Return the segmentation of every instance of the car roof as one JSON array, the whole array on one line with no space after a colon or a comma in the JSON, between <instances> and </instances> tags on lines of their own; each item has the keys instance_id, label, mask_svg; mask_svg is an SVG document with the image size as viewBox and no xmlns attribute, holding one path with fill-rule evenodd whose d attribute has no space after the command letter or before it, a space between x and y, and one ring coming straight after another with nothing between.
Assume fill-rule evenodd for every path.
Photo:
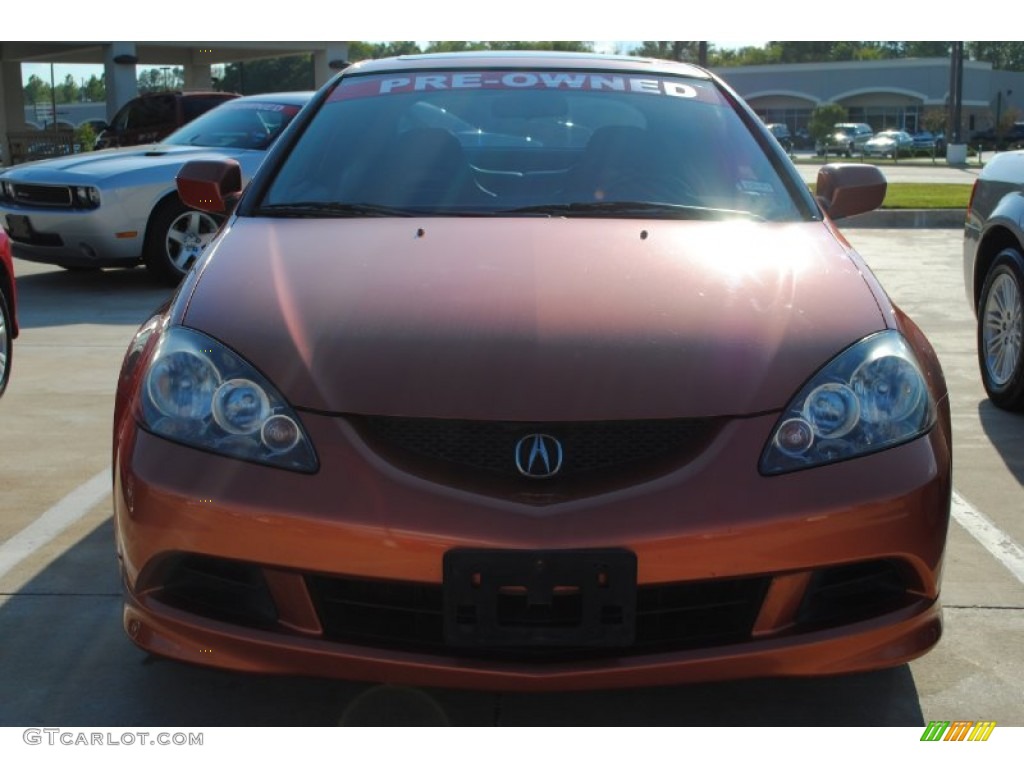
<instances>
[{"instance_id":1,"label":"car roof","mask_svg":"<svg viewBox=\"0 0 1024 768\"><path fill-rule=\"evenodd\" d=\"M160 97L173 96L189 97L202 96L223 96L227 97L239 95L231 92L208 90L161 90L159 91L151 91L140 93L134 98L139 99L147 99Z\"/></svg>"},{"instance_id":2,"label":"car roof","mask_svg":"<svg viewBox=\"0 0 1024 768\"><path fill-rule=\"evenodd\" d=\"M531 51L474 51L464 52L418 54L367 60L356 63L344 70L346 74L425 70L449 67L462 69L538 67L543 68L610 70L648 74L655 71L665 74L707 79L713 79L709 72L691 64L656 59L619 55L571 52Z\"/></svg>"},{"instance_id":3,"label":"car roof","mask_svg":"<svg viewBox=\"0 0 1024 768\"><path fill-rule=\"evenodd\" d=\"M234 100L237 102L265 102L269 101L283 104L304 105L315 95L315 91L294 91L292 92L279 92L247 95Z\"/></svg>"}]
</instances>

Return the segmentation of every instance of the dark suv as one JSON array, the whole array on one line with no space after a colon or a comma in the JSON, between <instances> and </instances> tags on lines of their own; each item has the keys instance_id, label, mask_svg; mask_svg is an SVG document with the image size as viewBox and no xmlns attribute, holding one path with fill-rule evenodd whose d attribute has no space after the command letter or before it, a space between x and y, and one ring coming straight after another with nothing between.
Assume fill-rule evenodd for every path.
<instances>
[{"instance_id":1,"label":"dark suv","mask_svg":"<svg viewBox=\"0 0 1024 768\"><path fill-rule=\"evenodd\" d=\"M970 141L972 145L981 147L983 149L1015 149L1024 147L1024 122L1018 121L1009 126L1000 133L996 128L990 128L974 133Z\"/></svg>"},{"instance_id":2,"label":"dark suv","mask_svg":"<svg viewBox=\"0 0 1024 768\"><path fill-rule=\"evenodd\" d=\"M132 99L119 109L107 127L98 136L94 149L134 145L157 142L178 128L214 107L232 99L237 98L239 94L222 92L184 92L176 91L143 94Z\"/></svg>"}]
</instances>

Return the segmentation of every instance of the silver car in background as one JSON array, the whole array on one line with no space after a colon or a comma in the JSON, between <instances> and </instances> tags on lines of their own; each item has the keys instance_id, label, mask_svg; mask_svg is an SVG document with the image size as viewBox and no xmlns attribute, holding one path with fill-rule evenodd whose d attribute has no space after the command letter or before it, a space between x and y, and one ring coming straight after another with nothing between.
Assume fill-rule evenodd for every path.
<instances>
[{"instance_id":1,"label":"silver car in background","mask_svg":"<svg viewBox=\"0 0 1024 768\"><path fill-rule=\"evenodd\" d=\"M984 168L974 185L968 207L964 243L964 275L968 299L977 316L977 347L982 382L992 403L1007 410L1024 410L1024 261L1024 150L998 153Z\"/></svg>"},{"instance_id":2,"label":"silver car in background","mask_svg":"<svg viewBox=\"0 0 1024 768\"><path fill-rule=\"evenodd\" d=\"M0 173L0 221L9 235L14 257L76 269L131 267L143 262L161 281L177 284L218 230L218 218L186 207L178 198L174 178L184 162L197 159L234 159L240 163L244 181L250 178L264 158L268 147L312 96L313 92L259 94L231 100L180 128L158 144L135 146L67 156L14 166Z\"/></svg>"},{"instance_id":3,"label":"silver car in background","mask_svg":"<svg viewBox=\"0 0 1024 768\"><path fill-rule=\"evenodd\" d=\"M899 155L911 156L914 152L914 139L908 132L897 130L886 130L876 134L863 144L862 153L867 156L891 157L895 158Z\"/></svg>"}]
</instances>

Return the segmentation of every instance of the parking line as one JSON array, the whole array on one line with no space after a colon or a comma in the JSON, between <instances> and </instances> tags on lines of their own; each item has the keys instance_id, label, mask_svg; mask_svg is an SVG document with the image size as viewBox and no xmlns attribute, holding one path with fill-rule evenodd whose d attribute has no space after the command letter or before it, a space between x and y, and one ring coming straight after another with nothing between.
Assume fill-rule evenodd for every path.
<instances>
[{"instance_id":1,"label":"parking line","mask_svg":"<svg viewBox=\"0 0 1024 768\"><path fill-rule=\"evenodd\" d=\"M0 546L0 578L2 578L16 566L55 538L75 522L84 517L87 512L111 492L111 468L107 467L86 482L76 488L47 510L33 522L20 531Z\"/></svg>"},{"instance_id":2,"label":"parking line","mask_svg":"<svg viewBox=\"0 0 1024 768\"><path fill-rule=\"evenodd\" d=\"M1024 549L1007 534L1000 529L986 516L961 497L955 491L952 495L951 512L955 520L992 555L1011 572L1018 581L1024 584Z\"/></svg>"}]
</instances>

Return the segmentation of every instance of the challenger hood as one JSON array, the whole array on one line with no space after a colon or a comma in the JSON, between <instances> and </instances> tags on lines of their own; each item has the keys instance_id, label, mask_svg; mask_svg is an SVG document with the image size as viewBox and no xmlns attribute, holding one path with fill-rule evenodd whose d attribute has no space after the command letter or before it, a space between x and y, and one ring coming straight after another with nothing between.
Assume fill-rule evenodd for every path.
<instances>
[{"instance_id":1,"label":"challenger hood","mask_svg":"<svg viewBox=\"0 0 1024 768\"><path fill-rule=\"evenodd\" d=\"M753 414L782 409L811 374L846 346L886 326L875 295L845 247L821 223L779 224L538 218L239 219L220 241L194 289L182 322L228 344L263 371L293 405L326 412L531 421L699 417Z\"/></svg>"},{"instance_id":2,"label":"challenger hood","mask_svg":"<svg viewBox=\"0 0 1024 768\"><path fill-rule=\"evenodd\" d=\"M23 164L8 170L4 177L17 182L34 183L88 184L99 180L145 169L169 166L176 170L187 161L197 159L217 159L232 158L241 161L250 156L262 158L266 151L259 150L218 148L165 144L152 144L81 153Z\"/></svg>"}]
</instances>

